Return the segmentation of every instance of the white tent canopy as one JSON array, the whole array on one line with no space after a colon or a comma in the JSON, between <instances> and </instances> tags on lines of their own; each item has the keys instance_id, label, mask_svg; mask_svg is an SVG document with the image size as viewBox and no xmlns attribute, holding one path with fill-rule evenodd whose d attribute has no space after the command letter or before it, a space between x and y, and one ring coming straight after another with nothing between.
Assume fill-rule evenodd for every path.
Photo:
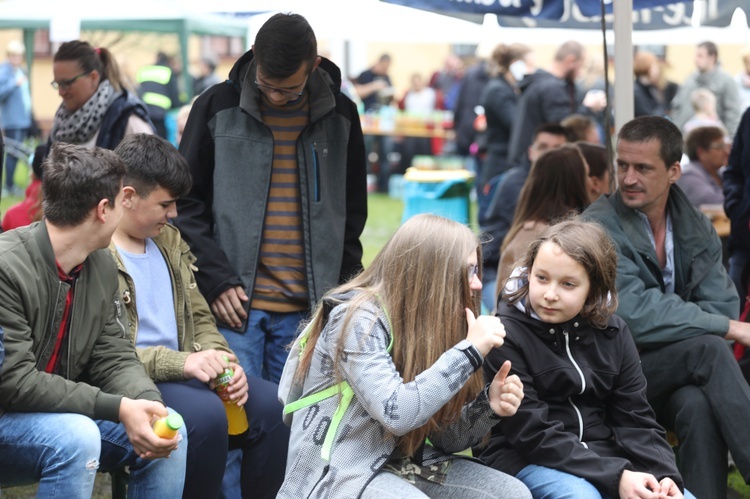
<instances>
[{"instance_id":1,"label":"white tent canopy","mask_svg":"<svg viewBox=\"0 0 750 499\"><path fill-rule=\"evenodd\" d=\"M186 4L198 9L214 13L230 13L236 15L258 14L257 26L276 12L294 12L302 15L310 22L319 40L345 40L353 42L451 43L476 43L483 30L482 25L465 20L372 0L219 0L208 2L189 0Z\"/></svg>"},{"instance_id":2,"label":"white tent canopy","mask_svg":"<svg viewBox=\"0 0 750 499\"><path fill-rule=\"evenodd\" d=\"M203 10L196 10L176 0L128 0L124 2L103 2L99 0L69 0L65 2L54 0L0 0L0 29L21 29L24 33L24 43L28 46L33 46L35 31L39 29L50 29L51 24L74 37L79 30L138 31L177 34L179 41L183 68L188 66L188 38L190 34L207 35L232 36L247 39L248 35L247 21L207 13ZM33 60L33 51L27 51L27 60L30 67ZM189 74L185 71L185 79L189 78ZM191 85L186 83L186 88L192 89Z\"/></svg>"}]
</instances>

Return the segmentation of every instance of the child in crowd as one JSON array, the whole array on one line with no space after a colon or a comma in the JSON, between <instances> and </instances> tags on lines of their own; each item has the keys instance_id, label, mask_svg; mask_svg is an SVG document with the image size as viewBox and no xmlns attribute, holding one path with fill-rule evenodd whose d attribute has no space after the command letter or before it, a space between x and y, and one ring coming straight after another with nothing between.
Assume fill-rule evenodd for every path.
<instances>
[{"instance_id":1,"label":"child in crowd","mask_svg":"<svg viewBox=\"0 0 750 499\"><path fill-rule=\"evenodd\" d=\"M572 218L550 226L533 242L505 286L498 313L507 331L505 346L490 352L484 367L486 378L492 380L509 360L523 383L524 397L516 414L502 419L494 429L481 457L490 466L515 476L528 486L534 498L682 498L682 479L676 467L674 455L646 399L646 384L632 337L625 322L613 313L617 306L616 286L617 252L605 229L595 223Z\"/></svg>"},{"instance_id":2,"label":"child in crowd","mask_svg":"<svg viewBox=\"0 0 750 499\"><path fill-rule=\"evenodd\" d=\"M218 498L229 447L243 449L242 480L243 497L274 498L283 479L289 430L282 422L276 385L259 378L247 378L223 336L219 333L208 305L196 286L193 263L195 259L177 229L168 222L176 215L175 201L190 189L191 177L186 162L173 145L157 135L136 134L126 136L115 151L127 165L127 171L123 183L123 217L113 236L110 249L117 262L121 301L120 322L129 326L129 333L147 373L156 383L166 403L184 417L188 433L187 468L183 498ZM229 387L231 402L244 406L250 425L249 431L237 436L228 436L227 416L222 401L213 390L214 381L229 366L235 371Z\"/></svg>"},{"instance_id":3,"label":"child in crowd","mask_svg":"<svg viewBox=\"0 0 750 499\"><path fill-rule=\"evenodd\" d=\"M589 168L579 148L573 144L564 144L559 147L543 152L532 165L527 178L522 187L512 223L502 243L495 287L495 296L497 300L516 260L525 252L528 246L553 220L572 212L579 213L590 204L590 189L593 184L589 172Z\"/></svg>"},{"instance_id":4,"label":"child in crowd","mask_svg":"<svg viewBox=\"0 0 750 499\"><path fill-rule=\"evenodd\" d=\"M487 352L503 344L504 330L498 318L487 316L474 317L480 305L481 247L476 235L466 226L437 216L424 214L413 217L399 228L367 269L347 283L327 293L317 307L312 320L291 351L281 382L280 398L289 403L284 409L293 416L286 478L278 497L377 498L408 498L445 497L530 498L528 490L520 481L455 453L477 443L499 421L514 414L524 394L517 377L507 375L511 364L505 364L486 387L478 371Z\"/></svg>"},{"instance_id":5,"label":"child in crowd","mask_svg":"<svg viewBox=\"0 0 750 499\"><path fill-rule=\"evenodd\" d=\"M25 226L42 219L42 190L41 186L42 170L42 163L47 152L47 144L36 146L32 160L32 171L30 175L31 182L25 191L25 196L23 200L9 208L2 219L2 231L11 230L15 228Z\"/></svg>"}]
</instances>

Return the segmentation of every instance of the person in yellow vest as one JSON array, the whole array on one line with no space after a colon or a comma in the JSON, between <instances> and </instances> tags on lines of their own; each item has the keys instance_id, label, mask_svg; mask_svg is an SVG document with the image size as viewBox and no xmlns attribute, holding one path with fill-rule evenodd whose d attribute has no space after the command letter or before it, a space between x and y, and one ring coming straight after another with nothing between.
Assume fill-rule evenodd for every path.
<instances>
[{"instance_id":1,"label":"person in yellow vest","mask_svg":"<svg viewBox=\"0 0 750 499\"><path fill-rule=\"evenodd\" d=\"M183 103L180 97L177 72L173 68L173 58L160 51L157 55L155 64L141 67L137 72L136 79L138 86L138 95L147 105L150 117L156 128L158 135L169 140L166 124L166 119L170 110L180 107Z\"/></svg>"}]
</instances>

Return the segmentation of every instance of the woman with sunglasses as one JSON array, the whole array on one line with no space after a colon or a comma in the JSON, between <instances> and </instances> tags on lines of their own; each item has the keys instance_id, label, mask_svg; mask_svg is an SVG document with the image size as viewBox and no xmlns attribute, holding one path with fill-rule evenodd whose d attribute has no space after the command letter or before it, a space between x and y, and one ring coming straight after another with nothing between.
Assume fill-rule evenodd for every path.
<instances>
[{"instance_id":1,"label":"woman with sunglasses","mask_svg":"<svg viewBox=\"0 0 750 499\"><path fill-rule=\"evenodd\" d=\"M154 127L145 105L129 88L127 82L122 78L115 57L105 48L94 48L86 41L74 40L62 44L53 59L54 80L50 83L58 92L63 101L55 115L49 143L57 141L114 149L125 135L136 133L155 133Z\"/></svg>"}]
</instances>

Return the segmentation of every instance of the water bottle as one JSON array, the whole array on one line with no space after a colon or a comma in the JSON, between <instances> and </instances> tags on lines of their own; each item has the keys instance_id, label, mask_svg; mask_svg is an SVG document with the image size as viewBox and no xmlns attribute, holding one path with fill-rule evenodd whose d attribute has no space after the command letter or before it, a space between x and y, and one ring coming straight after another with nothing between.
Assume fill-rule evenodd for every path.
<instances>
[{"instance_id":1,"label":"water bottle","mask_svg":"<svg viewBox=\"0 0 750 499\"><path fill-rule=\"evenodd\" d=\"M229 399L229 395L227 391L230 381L234 374L233 370L228 366L220 376L216 378L215 390L223 402L227 416L228 424L228 435L238 435L247 431L249 426L247 416L243 407L238 405ZM223 359L229 363L229 360L225 355Z\"/></svg>"}]
</instances>

